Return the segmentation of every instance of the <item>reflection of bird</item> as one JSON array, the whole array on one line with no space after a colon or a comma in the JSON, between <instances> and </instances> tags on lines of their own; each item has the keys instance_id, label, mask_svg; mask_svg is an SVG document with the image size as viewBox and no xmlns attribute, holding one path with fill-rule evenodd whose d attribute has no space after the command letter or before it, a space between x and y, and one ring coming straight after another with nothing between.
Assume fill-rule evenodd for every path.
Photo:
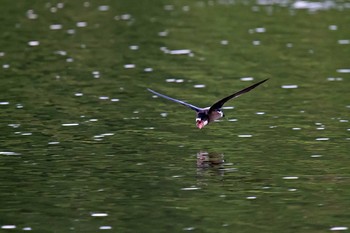
<instances>
[{"instance_id":1,"label":"reflection of bird","mask_svg":"<svg viewBox=\"0 0 350 233\"><path fill-rule=\"evenodd\" d=\"M224 155L220 153L210 153L203 151L201 151L197 153L197 167L200 168L211 168L209 167L216 168L221 168L225 161L224 159Z\"/></svg>"},{"instance_id":2,"label":"reflection of bird","mask_svg":"<svg viewBox=\"0 0 350 233\"><path fill-rule=\"evenodd\" d=\"M196 120L196 124L199 129L203 128L206 125L224 116L224 115L221 109L224 104L229 100L233 98L235 98L251 90L268 80L269 79L264 79L266 80L261 81L246 88L226 97L220 100L215 103L210 107L202 108L197 107L193 105L180 100L175 99L165 95L161 94L150 89L147 90L149 91L156 95L175 102L181 104L190 108L195 111L196 111L197 115Z\"/></svg>"}]
</instances>

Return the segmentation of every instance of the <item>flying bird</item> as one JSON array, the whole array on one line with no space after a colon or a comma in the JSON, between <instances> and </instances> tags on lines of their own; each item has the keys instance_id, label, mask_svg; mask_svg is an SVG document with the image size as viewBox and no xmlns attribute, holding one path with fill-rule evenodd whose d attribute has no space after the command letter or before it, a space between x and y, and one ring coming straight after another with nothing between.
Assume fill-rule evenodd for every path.
<instances>
[{"instance_id":1,"label":"flying bird","mask_svg":"<svg viewBox=\"0 0 350 233\"><path fill-rule=\"evenodd\" d=\"M153 90L148 88L147 90L158 96L175 102L183 105L195 111L196 111L196 126L200 129L209 124L209 123L221 118L224 117L224 113L221 109L224 104L229 100L237 97L245 93L250 91L261 84L268 80L269 79L265 79L265 80L259 82L239 91L224 98L216 102L212 105L210 107L202 108L193 105L180 100L176 99L170 97L159 93Z\"/></svg>"}]
</instances>

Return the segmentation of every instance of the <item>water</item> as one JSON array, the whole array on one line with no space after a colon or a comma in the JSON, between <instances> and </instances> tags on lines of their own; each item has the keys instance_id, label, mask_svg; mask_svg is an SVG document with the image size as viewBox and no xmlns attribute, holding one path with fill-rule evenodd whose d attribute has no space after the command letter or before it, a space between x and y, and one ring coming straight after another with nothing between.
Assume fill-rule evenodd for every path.
<instances>
[{"instance_id":1,"label":"water","mask_svg":"<svg viewBox=\"0 0 350 233\"><path fill-rule=\"evenodd\" d=\"M1 8L0 75L1 144L0 149L0 226L2 231L69 232L293 232L349 232L350 187L349 152L349 68L349 2L334 2L280 1L273 5L266 1L170 1L165 4L161 1L105 1L43 2L5 2ZM227 103L224 110L226 118L198 130L195 126L195 114L183 106L152 96L146 89L150 88L205 108L224 96L266 78L270 80L251 92Z\"/></svg>"}]
</instances>

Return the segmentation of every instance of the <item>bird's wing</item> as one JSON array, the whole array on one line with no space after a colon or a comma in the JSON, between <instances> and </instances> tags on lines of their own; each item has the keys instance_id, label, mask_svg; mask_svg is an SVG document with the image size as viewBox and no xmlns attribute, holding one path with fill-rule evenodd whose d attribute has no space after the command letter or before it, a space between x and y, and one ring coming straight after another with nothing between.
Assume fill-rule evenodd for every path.
<instances>
[{"instance_id":1,"label":"bird's wing","mask_svg":"<svg viewBox=\"0 0 350 233\"><path fill-rule=\"evenodd\" d=\"M148 88L147 90L151 92L156 95L161 97L175 102L183 105L188 107L197 112L201 111L202 109L193 105L180 100L175 99L165 95L159 93L155 91Z\"/></svg>"},{"instance_id":2,"label":"bird's wing","mask_svg":"<svg viewBox=\"0 0 350 233\"><path fill-rule=\"evenodd\" d=\"M210 107L209 112L212 112L214 110L219 109L229 100L233 98L235 98L245 93L250 91L261 84L268 80L269 79L266 79L250 86L235 93L224 98L220 100L215 103Z\"/></svg>"}]
</instances>

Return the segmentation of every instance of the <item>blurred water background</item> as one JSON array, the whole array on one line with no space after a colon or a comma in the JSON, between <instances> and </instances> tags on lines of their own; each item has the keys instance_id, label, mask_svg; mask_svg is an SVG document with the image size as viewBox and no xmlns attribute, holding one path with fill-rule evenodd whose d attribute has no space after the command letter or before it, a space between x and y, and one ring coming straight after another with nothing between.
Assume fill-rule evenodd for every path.
<instances>
[{"instance_id":1,"label":"blurred water background","mask_svg":"<svg viewBox=\"0 0 350 233\"><path fill-rule=\"evenodd\" d=\"M75 1L2 1L0 12L0 204L0 227L3 232L216 232L349 232L350 222L350 135L349 115L350 107L350 2L342 1L238 0L188 1L181 0ZM195 114L185 107L153 96L146 87L205 108L219 99L265 78L270 79L257 89L226 104L224 119L199 130L195 127Z\"/></svg>"}]
</instances>

